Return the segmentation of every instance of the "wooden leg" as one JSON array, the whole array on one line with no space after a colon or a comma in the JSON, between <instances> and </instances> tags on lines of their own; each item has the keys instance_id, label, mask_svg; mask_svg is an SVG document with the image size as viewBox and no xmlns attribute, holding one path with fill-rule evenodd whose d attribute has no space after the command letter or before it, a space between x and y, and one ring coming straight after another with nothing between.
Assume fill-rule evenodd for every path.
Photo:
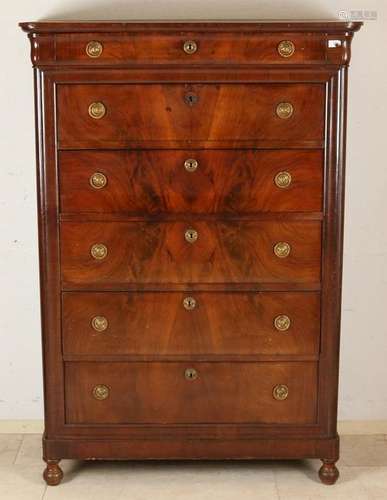
<instances>
[{"instance_id":1,"label":"wooden leg","mask_svg":"<svg viewBox=\"0 0 387 500\"><path fill-rule=\"evenodd\" d=\"M337 480L339 476L339 472L335 464L335 461L322 459L323 464L320 469L319 472L319 477L322 483L326 485L333 485Z\"/></svg>"},{"instance_id":2,"label":"wooden leg","mask_svg":"<svg viewBox=\"0 0 387 500\"><path fill-rule=\"evenodd\" d=\"M63 472L61 468L59 466L59 460L46 460L47 465L43 473L43 477L47 484L47 485L54 486L59 485L63 477Z\"/></svg>"}]
</instances>

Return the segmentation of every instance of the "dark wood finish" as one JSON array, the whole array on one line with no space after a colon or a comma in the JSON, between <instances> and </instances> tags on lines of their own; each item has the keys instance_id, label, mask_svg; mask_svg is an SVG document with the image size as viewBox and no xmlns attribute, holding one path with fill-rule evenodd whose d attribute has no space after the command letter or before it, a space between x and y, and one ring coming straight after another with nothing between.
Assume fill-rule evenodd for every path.
<instances>
[{"instance_id":1,"label":"dark wood finish","mask_svg":"<svg viewBox=\"0 0 387 500\"><path fill-rule=\"evenodd\" d=\"M324 22L123 22L48 22L20 24L31 40L31 59L34 67L37 140L39 234L44 371L45 423L43 454L47 467L44 476L48 484L58 484L63 476L58 464L62 458L138 459L319 458L324 462L319 475L324 484L332 484L338 477L337 403L343 227L347 69L351 53L351 39L362 23ZM285 304L292 308L293 328L286 333L273 332L267 316ZM110 318L109 334L91 338L85 317L96 307ZM98 237L108 242L109 252L105 261L91 261L89 245ZM292 174L293 184L285 190L276 189L272 180L279 163ZM90 59L83 53L86 41L101 40L105 49L99 59ZM106 189L92 191L87 183L91 174L100 170L109 178ZM108 114L100 120L91 120L87 110L91 101L103 100ZM292 254L286 259L275 258L272 249L276 239L292 243ZM281 58L275 51L279 40L292 40L297 50L290 58ZM285 121L275 116L275 106L282 101L293 102L294 115ZM90 396L93 386L106 382L111 390L108 400L98 401ZM273 383L287 384L291 390L286 401L275 401L272 395ZM186 174L181 165L186 155L199 158L198 171ZM200 49L191 56L182 53L182 41L193 38ZM199 228L199 240L192 245L183 240L186 227ZM180 305L186 295L197 297L198 308L187 312ZM200 371L197 380L185 380L184 369L192 367ZM193 104L183 99L190 92L199 100ZM250 335L253 327L259 342ZM327 42L338 40L336 48Z\"/></svg>"},{"instance_id":2,"label":"dark wood finish","mask_svg":"<svg viewBox=\"0 0 387 500\"><path fill-rule=\"evenodd\" d=\"M94 363L78 363L66 363L66 422L74 424L110 424L135 423L152 424L184 423L199 424L211 422L224 423L239 423L252 422L285 424L314 423L316 418L317 368L316 363L205 363L201 362L181 363ZM289 388L289 397L283 401L278 401L273 398L273 389L278 384L286 382ZM109 397L101 401L93 398L93 389L96 384L105 384L109 389ZM185 370L193 367L197 372L197 379L188 381L185 377Z\"/></svg>"},{"instance_id":3,"label":"dark wood finish","mask_svg":"<svg viewBox=\"0 0 387 500\"><path fill-rule=\"evenodd\" d=\"M255 354L280 355L317 355L319 348L320 318L320 307L319 294L302 292L292 293L271 292L253 293L218 292L214 293L200 292L191 294L175 292L153 293L82 293L72 292L63 294L63 333L64 355L147 355L151 356L182 355L190 356L212 354L222 355ZM292 321L287 331L278 331L274 325L274 318L286 314ZM92 328L92 319L96 316L104 316L108 322L106 330L99 332ZM197 302L193 310L184 309L183 301L189 295Z\"/></svg>"},{"instance_id":4,"label":"dark wood finish","mask_svg":"<svg viewBox=\"0 0 387 500\"><path fill-rule=\"evenodd\" d=\"M322 211L323 151L239 150L164 150L157 151L60 151L59 156L61 213L92 213L153 214L196 213L200 214L223 213L237 214L268 212ZM104 174L108 182L105 187L96 190L90 183L90 178L96 172ZM284 171L291 175L291 184L284 188L277 187L274 181L277 174ZM195 159L199 165L195 171L187 171L183 163L188 159Z\"/></svg>"},{"instance_id":5,"label":"dark wood finish","mask_svg":"<svg viewBox=\"0 0 387 500\"><path fill-rule=\"evenodd\" d=\"M320 282L321 224L313 221L285 223L281 222L229 221L207 222L197 220L190 222L81 222L61 222L61 262L62 284L65 289L75 288L79 285L87 284L91 287L102 285L114 286L121 283L245 283L258 282L265 283L292 282L297 283ZM283 258L276 257L273 248L279 242L287 242L291 247L290 256ZM96 260L90 255L93 244L104 244L107 249L107 256L102 260ZM198 239L193 243L185 241L185 232L191 228L198 232Z\"/></svg>"},{"instance_id":6,"label":"dark wood finish","mask_svg":"<svg viewBox=\"0 0 387 500\"><path fill-rule=\"evenodd\" d=\"M193 143L198 141L213 142L271 140L287 141L300 140L307 142L323 140L324 127L324 86L320 84L307 84L295 83L286 85L238 84L174 84L135 84L118 86L109 84L87 85L81 84L59 85L57 92L58 114L58 140L60 149L97 148L126 148L134 141L142 141L150 148L153 141L165 142L166 147L170 142L181 141ZM89 105L94 102L103 102L107 111L104 117L96 119L89 116ZM293 115L285 119L277 116L276 109L279 102L290 102L294 107ZM196 104L186 104L185 99L189 94L198 99Z\"/></svg>"}]
</instances>

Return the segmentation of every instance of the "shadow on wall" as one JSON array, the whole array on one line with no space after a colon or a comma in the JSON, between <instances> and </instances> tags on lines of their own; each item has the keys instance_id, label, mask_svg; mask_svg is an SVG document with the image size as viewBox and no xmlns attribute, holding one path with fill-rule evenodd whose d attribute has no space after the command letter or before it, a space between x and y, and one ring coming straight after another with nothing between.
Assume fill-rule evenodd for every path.
<instances>
[{"instance_id":1,"label":"shadow on wall","mask_svg":"<svg viewBox=\"0 0 387 500\"><path fill-rule=\"evenodd\" d=\"M254 0L242 0L238 2L234 0L219 0L215 1L201 0L190 1L176 0L142 0L109 2L107 1L85 0L80 8L79 1L67 1L65 6L48 11L44 20L69 20L73 19L82 20L122 20L126 19L149 20L155 19L162 20L168 20L232 19L323 19L338 20L338 12L333 9L328 10L324 0L315 0L312 4L304 1L294 2L275 0L258 1Z\"/></svg>"}]
</instances>

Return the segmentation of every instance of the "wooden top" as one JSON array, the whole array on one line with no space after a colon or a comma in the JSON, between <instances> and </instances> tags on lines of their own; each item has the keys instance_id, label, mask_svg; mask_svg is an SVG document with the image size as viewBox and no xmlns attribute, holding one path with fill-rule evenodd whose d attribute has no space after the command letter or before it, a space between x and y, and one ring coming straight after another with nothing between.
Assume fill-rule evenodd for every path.
<instances>
[{"instance_id":1,"label":"wooden top","mask_svg":"<svg viewBox=\"0 0 387 500\"><path fill-rule=\"evenodd\" d=\"M208 31L269 32L310 32L333 33L354 32L359 30L363 22L345 22L325 20L302 20L298 21L278 20L221 20L173 21L128 20L112 21L66 21L54 20L52 21L30 22L23 22L19 24L23 31L30 33L74 33L91 32L95 33L112 32L177 31L181 30L188 31Z\"/></svg>"}]
</instances>

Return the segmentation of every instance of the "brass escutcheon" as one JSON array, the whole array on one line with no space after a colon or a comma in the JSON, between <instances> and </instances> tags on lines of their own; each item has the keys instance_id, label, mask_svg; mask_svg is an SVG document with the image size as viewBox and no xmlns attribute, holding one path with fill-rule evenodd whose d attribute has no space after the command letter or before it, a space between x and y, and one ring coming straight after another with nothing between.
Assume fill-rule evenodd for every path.
<instances>
[{"instance_id":1,"label":"brass escutcheon","mask_svg":"<svg viewBox=\"0 0 387 500\"><path fill-rule=\"evenodd\" d=\"M198 232L194 229L190 228L185 231L185 240L190 243L193 243L197 241L198 237Z\"/></svg>"},{"instance_id":2,"label":"brass escutcheon","mask_svg":"<svg viewBox=\"0 0 387 500\"><path fill-rule=\"evenodd\" d=\"M291 117L293 113L294 109L292 104L288 102L279 102L276 108L276 113L279 118L283 119L287 119Z\"/></svg>"},{"instance_id":3,"label":"brass escutcheon","mask_svg":"<svg viewBox=\"0 0 387 500\"><path fill-rule=\"evenodd\" d=\"M194 159L187 159L184 163L184 165L185 169L189 172L194 172L198 167L198 161Z\"/></svg>"},{"instance_id":4,"label":"brass escutcheon","mask_svg":"<svg viewBox=\"0 0 387 500\"><path fill-rule=\"evenodd\" d=\"M185 297L183 301L183 305L186 310L193 310L196 306L196 300L192 297Z\"/></svg>"},{"instance_id":5,"label":"brass escutcheon","mask_svg":"<svg viewBox=\"0 0 387 500\"><path fill-rule=\"evenodd\" d=\"M100 119L104 117L106 113L106 109L105 105L101 102L94 102L89 105L88 112L90 114L88 115L94 119Z\"/></svg>"},{"instance_id":6,"label":"brass escutcheon","mask_svg":"<svg viewBox=\"0 0 387 500\"><path fill-rule=\"evenodd\" d=\"M189 368L185 370L185 378L188 380L194 380L198 378L198 374L196 370L193 368Z\"/></svg>"},{"instance_id":7,"label":"brass escutcheon","mask_svg":"<svg viewBox=\"0 0 387 500\"><path fill-rule=\"evenodd\" d=\"M281 314L274 318L274 326L277 330L282 332L286 331L290 328L291 322L290 318L286 315Z\"/></svg>"},{"instance_id":8,"label":"brass escutcheon","mask_svg":"<svg viewBox=\"0 0 387 500\"><path fill-rule=\"evenodd\" d=\"M288 398L289 392L288 386L284 384L277 384L273 389L273 395L274 399L279 400L277 401L282 401Z\"/></svg>"},{"instance_id":9,"label":"brass escutcheon","mask_svg":"<svg viewBox=\"0 0 387 500\"><path fill-rule=\"evenodd\" d=\"M101 42L97 41L91 41L87 44L86 49L86 53L89 57L93 58L97 58L100 57L103 51L103 46Z\"/></svg>"},{"instance_id":10,"label":"brass escutcheon","mask_svg":"<svg viewBox=\"0 0 387 500\"><path fill-rule=\"evenodd\" d=\"M97 172L90 177L89 182L91 186L95 189L101 189L105 187L107 183L107 179L105 175L103 173Z\"/></svg>"},{"instance_id":11,"label":"brass escutcheon","mask_svg":"<svg viewBox=\"0 0 387 500\"><path fill-rule=\"evenodd\" d=\"M283 40L278 44L277 48L278 52L281 56L285 58L290 57L294 54L295 50L295 46L293 42L288 40Z\"/></svg>"},{"instance_id":12,"label":"brass escutcheon","mask_svg":"<svg viewBox=\"0 0 387 500\"><path fill-rule=\"evenodd\" d=\"M290 173L285 171L282 171L277 173L274 179L275 185L279 188L283 189L289 187L292 181L292 178Z\"/></svg>"},{"instance_id":13,"label":"brass escutcheon","mask_svg":"<svg viewBox=\"0 0 387 500\"><path fill-rule=\"evenodd\" d=\"M92 393L94 398L98 400L104 400L108 398L109 394L109 389L106 385L100 384L101 385L96 385L93 389Z\"/></svg>"},{"instance_id":14,"label":"brass escutcheon","mask_svg":"<svg viewBox=\"0 0 387 500\"><path fill-rule=\"evenodd\" d=\"M183 45L183 49L186 54L192 54L196 52L198 48L197 44L195 41L189 40L187 41L185 41Z\"/></svg>"},{"instance_id":15,"label":"brass escutcheon","mask_svg":"<svg viewBox=\"0 0 387 500\"><path fill-rule=\"evenodd\" d=\"M93 258L97 260L101 260L105 258L106 257L108 252L107 248L104 244L100 243L96 244L95 244L91 247L90 252Z\"/></svg>"},{"instance_id":16,"label":"brass escutcheon","mask_svg":"<svg viewBox=\"0 0 387 500\"><path fill-rule=\"evenodd\" d=\"M193 92L189 92L184 95L184 100L186 104L192 107L193 106L198 103L199 97Z\"/></svg>"},{"instance_id":17,"label":"brass escutcheon","mask_svg":"<svg viewBox=\"0 0 387 500\"><path fill-rule=\"evenodd\" d=\"M98 332L102 332L106 330L108 327L108 321L106 317L102 316L94 316L91 321L91 325L94 330Z\"/></svg>"},{"instance_id":18,"label":"brass escutcheon","mask_svg":"<svg viewBox=\"0 0 387 500\"><path fill-rule=\"evenodd\" d=\"M286 242L279 242L275 245L273 250L275 255L280 258L285 258L289 256L291 250L291 246Z\"/></svg>"}]
</instances>

